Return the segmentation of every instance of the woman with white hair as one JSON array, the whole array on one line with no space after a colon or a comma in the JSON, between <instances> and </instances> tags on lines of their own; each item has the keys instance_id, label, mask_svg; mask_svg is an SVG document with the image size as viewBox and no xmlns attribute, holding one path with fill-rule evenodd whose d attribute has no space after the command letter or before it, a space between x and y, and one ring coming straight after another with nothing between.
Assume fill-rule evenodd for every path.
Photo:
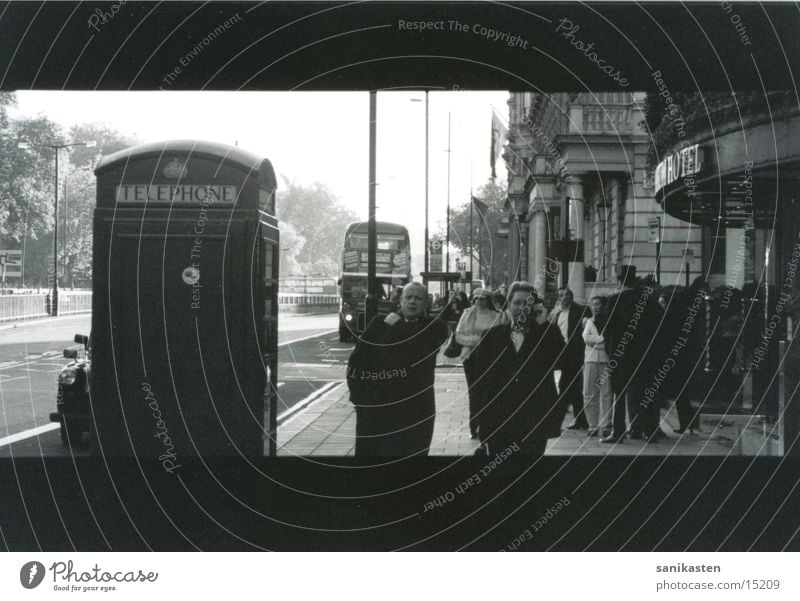
<instances>
[{"instance_id":1,"label":"woman with white hair","mask_svg":"<svg viewBox=\"0 0 800 601\"><path fill-rule=\"evenodd\" d=\"M503 323L503 315L494 309L491 290L483 288L477 288L473 296L473 306L467 309L462 315L456 328L456 341L463 346L461 357L468 386L469 402L469 418L470 434L472 439L477 439L477 421L476 416L479 410L478 404L478 395L474 386L479 376L473 352L486 332L492 327Z\"/></svg>"}]
</instances>

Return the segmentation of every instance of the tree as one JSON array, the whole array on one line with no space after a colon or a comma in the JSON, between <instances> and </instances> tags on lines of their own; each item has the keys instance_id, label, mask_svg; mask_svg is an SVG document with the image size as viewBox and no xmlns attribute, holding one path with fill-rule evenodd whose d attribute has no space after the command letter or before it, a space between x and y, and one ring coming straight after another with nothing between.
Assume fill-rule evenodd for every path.
<instances>
[{"instance_id":1,"label":"tree","mask_svg":"<svg viewBox=\"0 0 800 601\"><path fill-rule=\"evenodd\" d=\"M291 225L304 242L295 257L299 269L302 273L334 276L338 274L340 259L347 225L359 219L356 214L343 206L333 193L322 183L316 182L310 187L303 186L284 177L284 188L278 188L277 210L278 218L282 223Z\"/></svg>"},{"instance_id":2,"label":"tree","mask_svg":"<svg viewBox=\"0 0 800 601\"><path fill-rule=\"evenodd\" d=\"M42 145L48 143L59 143L63 139L60 127L45 117L39 117L14 120L6 120L2 140L6 154L3 160L4 169L0 181L0 248L18 249L23 251L23 281L28 284L47 287L51 284L52 268L52 245L54 193L54 157L53 150ZM18 148L20 141L28 145L28 149Z\"/></svg>"},{"instance_id":3,"label":"tree","mask_svg":"<svg viewBox=\"0 0 800 601\"><path fill-rule=\"evenodd\" d=\"M294 226L288 223L279 220L281 253L280 251L280 275L283 277L290 275L296 275L304 272L297 260L297 256L300 252L305 243L305 238L298 233Z\"/></svg>"},{"instance_id":4,"label":"tree","mask_svg":"<svg viewBox=\"0 0 800 601\"><path fill-rule=\"evenodd\" d=\"M70 128L69 139L73 142L95 142L96 146L92 148L85 146L70 147L70 162L76 167L94 168L101 157L107 156L125 148L139 144L136 138L122 133L103 123L77 124Z\"/></svg>"},{"instance_id":5,"label":"tree","mask_svg":"<svg viewBox=\"0 0 800 601\"><path fill-rule=\"evenodd\" d=\"M488 180L473 196L487 206L484 216L477 210L473 208L472 237L476 259L473 265L473 278L477 279L480 273L490 286L497 286L507 281L508 275L508 237L498 237L497 232L506 214L504 205L507 194L505 185ZM450 218L450 242L461 253L469 268L470 222L470 203L451 209ZM444 228L440 228L438 235L444 239L446 235ZM481 268L479 270L478 257L480 257Z\"/></svg>"},{"instance_id":6,"label":"tree","mask_svg":"<svg viewBox=\"0 0 800 601\"><path fill-rule=\"evenodd\" d=\"M59 267L63 264L65 268L62 281L64 286L73 287L76 275L84 276L79 279L91 278L92 272L93 211L95 206L96 190L96 181L93 173L87 168L67 170L62 179L63 192L59 206L59 223L67 227L60 228L59 255Z\"/></svg>"},{"instance_id":7,"label":"tree","mask_svg":"<svg viewBox=\"0 0 800 601\"><path fill-rule=\"evenodd\" d=\"M0 211L0 248L19 249L23 251L23 279L28 285L46 287L52 285L55 182L55 151L51 145L75 142L96 141L96 147L72 146L59 151L59 216L58 264L60 285L71 286L76 273L91 277L92 245L92 215L95 204L96 186L92 169L103 154L109 154L136 143L136 140L98 123L75 125L70 130L69 137L65 137L59 125L42 116L13 120L8 118L6 107L14 105L14 94L0 93ZM26 142L28 149L18 148L18 142Z\"/></svg>"}]
</instances>

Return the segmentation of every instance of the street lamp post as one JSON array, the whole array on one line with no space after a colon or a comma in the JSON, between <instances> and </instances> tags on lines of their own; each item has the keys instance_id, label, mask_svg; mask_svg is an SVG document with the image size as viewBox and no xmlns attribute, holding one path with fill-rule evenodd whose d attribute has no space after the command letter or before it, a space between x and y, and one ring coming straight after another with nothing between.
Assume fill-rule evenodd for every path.
<instances>
[{"instance_id":1,"label":"street lamp post","mask_svg":"<svg viewBox=\"0 0 800 601\"><path fill-rule=\"evenodd\" d=\"M424 257L424 271L426 274L429 270L429 204L429 91L425 89L425 208ZM411 99L415 102L419 102L419 99Z\"/></svg>"},{"instance_id":2,"label":"street lamp post","mask_svg":"<svg viewBox=\"0 0 800 601\"><path fill-rule=\"evenodd\" d=\"M376 218L375 212L376 204L376 147L377 133L376 129L377 109L377 101L376 92L370 90L369 97L369 187L368 210L368 290L365 300L365 326L369 324L372 318L376 316L378 312L377 290L378 286L376 275L376 253L377 241Z\"/></svg>"},{"instance_id":3,"label":"street lamp post","mask_svg":"<svg viewBox=\"0 0 800 601\"><path fill-rule=\"evenodd\" d=\"M429 205L429 93L426 89L425 94L425 272L429 272L429 225L428 221Z\"/></svg>"},{"instance_id":4,"label":"street lamp post","mask_svg":"<svg viewBox=\"0 0 800 601\"><path fill-rule=\"evenodd\" d=\"M448 146L447 150L448 156L447 181L447 203L446 226L446 267L445 271L449 273L450 241L450 164L451 146L450 148L451 140L451 113L448 111Z\"/></svg>"},{"instance_id":5,"label":"street lamp post","mask_svg":"<svg viewBox=\"0 0 800 601\"><path fill-rule=\"evenodd\" d=\"M58 190L59 154L61 149L76 146L84 146L91 148L96 146L96 141L89 141L87 142L76 142L64 144L40 144L44 147L53 149L55 152L55 173L54 216L53 255L53 283L51 295L51 316L58 316L58 273L57 254L58 222ZM17 147L25 149L30 146L26 143L19 143ZM66 250L66 240L65 242L65 252Z\"/></svg>"}]
</instances>

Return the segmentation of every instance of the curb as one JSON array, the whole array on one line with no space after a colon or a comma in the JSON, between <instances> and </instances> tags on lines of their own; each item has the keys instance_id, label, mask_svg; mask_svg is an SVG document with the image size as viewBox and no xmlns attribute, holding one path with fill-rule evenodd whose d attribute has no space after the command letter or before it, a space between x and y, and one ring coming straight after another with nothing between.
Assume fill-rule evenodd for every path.
<instances>
[{"instance_id":1,"label":"curb","mask_svg":"<svg viewBox=\"0 0 800 601\"><path fill-rule=\"evenodd\" d=\"M13 329L21 325L37 324L40 323L51 322L83 315L91 315L91 310L86 312L72 313L64 315L39 317L27 319L12 320L4 322L0 322L0 330Z\"/></svg>"}]
</instances>

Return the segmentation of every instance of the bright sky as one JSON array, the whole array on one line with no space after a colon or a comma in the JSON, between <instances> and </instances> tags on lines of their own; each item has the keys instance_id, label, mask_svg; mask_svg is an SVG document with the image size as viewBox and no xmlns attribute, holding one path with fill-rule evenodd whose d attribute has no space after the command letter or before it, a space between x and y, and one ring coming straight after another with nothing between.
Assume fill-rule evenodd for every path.
<instances>
[{"instance_id":1,"label":"bright sky","mask_svg":"<svg viewBox=\"0 0 800 601\"><path fill-rule=\"evenodd\" d=\"M282 184L281 175L308 185L316 181L326 184L344 205L366 220L368 205L368 146L369 94L365 92L102 92L18 91L16 115L32 116L41 113L67 128L77 123L104 122L123 133L134 134L143 142L182 138L200 139L238 145L270 159ZM507 92L429 92L430 157L429 208L431 235L445 222L447 201L448 141L448 112L450 116L450 208L468 203L471 187L476 189L490 178L489 154L492 106L505 125L508 121ZM425 148L425 105L423 92L379 92L377 114L377 213L378 219L404 224L410 229L416 273L421 269L424 250ZM501 158L496 166L498 179L507 177Z\"/></svg>"}]
</instances>

